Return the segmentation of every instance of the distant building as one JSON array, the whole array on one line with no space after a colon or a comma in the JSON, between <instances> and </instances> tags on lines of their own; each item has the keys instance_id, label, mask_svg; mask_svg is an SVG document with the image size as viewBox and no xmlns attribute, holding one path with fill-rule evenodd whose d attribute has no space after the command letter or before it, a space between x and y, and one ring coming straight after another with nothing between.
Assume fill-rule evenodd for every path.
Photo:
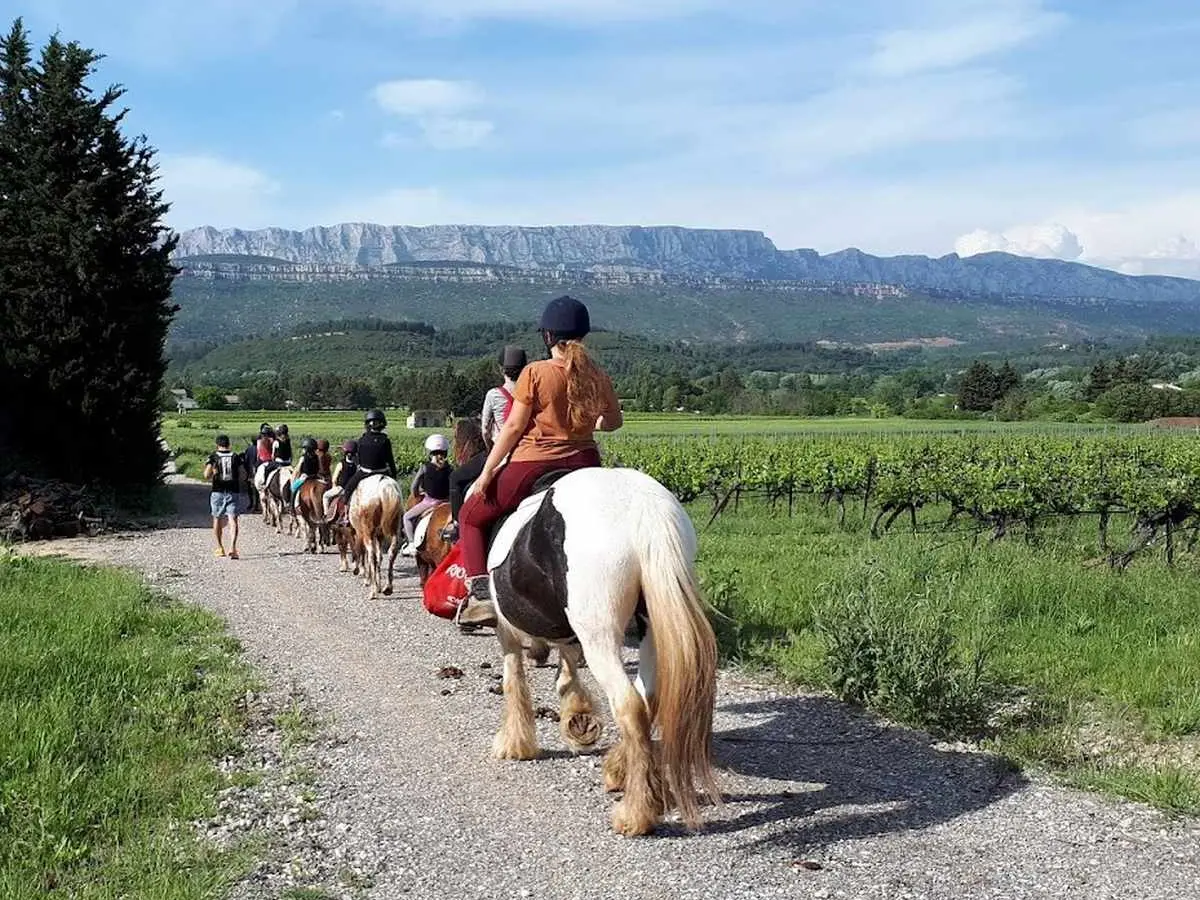
<instances>
[{"instance_id":1,"label":"distant building","mask_svg":"<svg viewBox=\"0 0 1200 900\"><path fill-rule=\"evenodd\" d=\"M198 402L185 394L182 398L178 397L176 399L177 413L184 414L189 411L200 408Z\"/></svg>"},{"instance_id":2,"label":"distant building","mask_svg":"<svg viewBox=\"0 0 1200 900\"><path fill-rule=\"evenodd\" d=\"M413 410L407 418L406 422L408 429L440 428L446 427L448 420L448 414L441 410Z\"/></svg>"},{"instance_id":3,"label":"distant building","mask_svg":"<svg viewBox=\"0 0 1200 900\"><path fill-rule=\"evenodd\" d=\"M241 404L240 397L235 394L231 395L225 395L224 399L227 406L232 407L240 406Z\"/></svg>"},{"instance_id":4,"label":"distant building","mask_svg":"<svg viewBox=\"0 0 1200 900\"><path fill-rule=\"evenodd\" d=\"M1152 420L1147 423L1150 427L1187 429L1200 432L1200 417L1166 417Z\"/></svg>"}]
</instances>

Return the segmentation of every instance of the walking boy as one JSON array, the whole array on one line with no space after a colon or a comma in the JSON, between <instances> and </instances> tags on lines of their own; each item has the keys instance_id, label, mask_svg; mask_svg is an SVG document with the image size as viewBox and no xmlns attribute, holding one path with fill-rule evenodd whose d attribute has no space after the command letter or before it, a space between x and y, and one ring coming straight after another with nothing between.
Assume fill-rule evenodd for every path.
<instances>
[{"instance_id":1,"label":"walking boy","mask_svg":"<svg viewBox=\"0 0 1200 900\"><path fill-rule=\"evenodd\" d=\"M229 436L220 434L216 440L216 450L209 457L204 470L204 478L211 481L210 508L213 519L213 531L216 542L215 556L223 558L226 554L223 543L224 518L228 517L231 523L232 539L228 556L232 559L238 559L237 543L239 526L238 498L242 480L246 475L245 462L241 455L231 450Z\"/></svg>"}]
</instances>

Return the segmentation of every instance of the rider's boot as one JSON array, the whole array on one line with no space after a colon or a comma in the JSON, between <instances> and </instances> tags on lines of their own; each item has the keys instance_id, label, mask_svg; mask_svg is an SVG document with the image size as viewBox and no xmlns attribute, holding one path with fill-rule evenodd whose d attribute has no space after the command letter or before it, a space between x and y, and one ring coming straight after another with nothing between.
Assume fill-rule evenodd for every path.
<instances>
[{"instance_id":1,"label":"rider's boot","mask_svg":"<svg viewBox=\"0 0 1200 900\"><path fill-rule=\"evenodd\" d=\"M457 522L451 521L444 527L440 533L441 539L449 543L456 543L459 536L459 531Z\"/></svg>"},{"instance_id":2,"label":"rider's boot","mask_svg":"<svg viewBox=\"0 0 1200 900\"><path fill-rule=\"evenodd\" d=\"M463 630L469 631L482 626L495 626L498 621L490 591L489 576L485 575L467 579L468 595L460 606L455 617L455 623Z\"/></svg>"}]
</instances>

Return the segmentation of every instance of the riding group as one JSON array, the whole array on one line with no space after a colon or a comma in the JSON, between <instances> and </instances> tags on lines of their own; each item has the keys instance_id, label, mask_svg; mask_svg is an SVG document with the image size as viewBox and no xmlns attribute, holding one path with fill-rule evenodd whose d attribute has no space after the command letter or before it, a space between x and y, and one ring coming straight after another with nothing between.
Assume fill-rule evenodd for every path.
<instances>
[{"instance_id":1,"label":"riding group","mask_svg":"<svg viewBox=\"0 0 1200 900\"><path fill-rule=\"evenodd\" d=\"M576 752L594 747L603 729L578 670L585 660L607 698L620 738L604 759L605 788L624 793L612 812L612 828L625 835L649 834L669 808L676 808L689 828L699 825L701 802L720 803L710 752L717 649L695 574L696 534L687 513L668 489L638 470L602 466L594 432L620 429L624 419L610 379L583 346L591 321L585 305L566 295L549 302L538 324L548 357L528 364L522 349L507 346L500 357L506 383L488 392L482 417L455 423L453 466L446 437L432 434L424 444L428 454L404 499L382 410L368 412L362 437L342 445L342 459L335 470L327 443L304 439L300 461L293 467L288 429L264 427L254 450L253 480L265 519L281 531L285 517L302 526L308 551L315 552L323 537L339 546L344 571L351 559L376 597L380 591L383 548L389 548L385 595L392 591L393 567L404 533L404 553L414 557L423 585L453 552L466 587L454 619L463 631L494 625L503 653L504 714L492 746L496 758L524 760L538 756L534 710L524 670L524 648L553 645L559 657L560 734ZM217 486L229 467L241 468L225 439L224 457L211 457L205 474L213 480L213 516L219 519ZM628 631L639 643L637 678L631 683L621 657Z\"/></svg>"}]
</instances>

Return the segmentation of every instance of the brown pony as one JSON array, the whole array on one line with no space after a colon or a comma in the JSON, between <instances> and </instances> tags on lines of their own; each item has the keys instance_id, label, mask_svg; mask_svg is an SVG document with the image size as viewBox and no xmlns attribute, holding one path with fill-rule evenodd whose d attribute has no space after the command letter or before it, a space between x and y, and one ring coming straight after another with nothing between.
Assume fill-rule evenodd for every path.
<instances>
[{"instance_id":1,"label":"brown pony","mask_svg":"<svg viewBox=\"0 0 1200 900\"><path fill-rule=\"evenodd\" d=\"M365 566L365 548L356 531L348 524L342 524L336 521L330 527L332 538L338 548L340 559L340 572L351 571L348 562L353 562L353 574L358 576Z\"/></svg>"},{"instance_id":2,"label":"brown pony","mask_svg":"<svg viewBox=\"0 0 1200 900\"><path fill-rule=\"evenodd\" d=\"M298 516L302 524L305 543L305 552L318 553L318 540L327 524L324 516L323 495L329 484L322 479L314 477L305 480L299 490L296 505Z\"/></svg>"},{"instance_id":3,"label":"brown pony","mask_svg":"<svg viewBox=\"0 0 1200 900\"><path fill-rule=\"evenodd\" d=\"M440 503L422 516L430 521L420 543L416 549L415 560L418 574L422 587L436 568L450 552L452 545L441 537L441 532L450 521L450 507L448 503ZM420 499L411 497L405 509L411 508Z\"/></svg>"}]
</instances>

